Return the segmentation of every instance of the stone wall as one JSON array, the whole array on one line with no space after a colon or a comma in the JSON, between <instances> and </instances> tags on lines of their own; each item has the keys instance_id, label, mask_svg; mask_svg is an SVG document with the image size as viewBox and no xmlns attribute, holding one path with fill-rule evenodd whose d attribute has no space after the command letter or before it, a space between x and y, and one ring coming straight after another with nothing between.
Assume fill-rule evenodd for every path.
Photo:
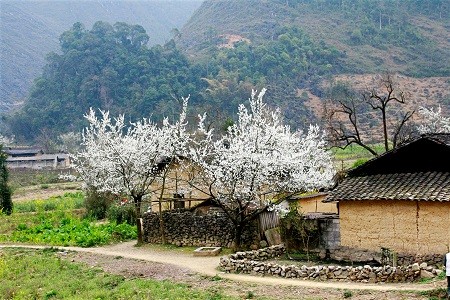
<instances>
[{"instance_id":1,"label":"stone wall","mask_svg":"<svg viewBox=\"0 0 450 300\"><path fill-rule=\"evenodd\" d=\"M167 243L181 246L232 247L234 228L227 217L213 214L198 216L189 211L183 210L173 211L163 211L163 217L165 228L165 235ZM162 243L160 231L160 226L159 213L146 213L143 217L143 237L145 242L152 243ZM256 222L254 222L245 231L242 236L243 245L248 248L259 246L259 230Z\"/></svg>"},{"instance_id":2,"label":"stone wall","mask_svg":"<svg viewBox=\"0 0 450 300\"><path fill-rule=\"evenodd\" d=\"M378 251L373 251L365 249L360 249L348 247L339 247L337 248L318 251L318 256L322 259L332 260L334 261L348 263L384 265L386 264L390 265L403 266L411 265L415 263L421 264L424 263L435 268L439 268L443 263L443 254L416 255L404 253L395 253L391 252L387 254L383 255L381 249Z\"/></svg>"},{"instance_id":3,"label":"stone wall","mask_svg":"<svg viewBox=\"0 0 450 300\"><path fill-rule=\"evenodd\" d=\"M450 217L450 202L416 201L393 201L378 200L374 201L340 201L340 213L341 245L350 247L378 251L382 247L390 249L399 253L410 253L424 255L432 253L445 254L450 246L450 235L449 231Z\"/></svg>"},{"instance_id":4,"label":"stone wall","mask_svg":"<svg viewBox=\"0 0 450 300\"><path fill-rule=\"evenodd\" d=\"M268 275L289 278L297 278L322 281L350 281L366 283L389 282L410 282L419 280L421 278L433 278L443 272L430 266L425 263L420 264L416 263L405 267L393 267L389 266L379 267L372 267L368 265L355 267L351 266L339 266L331 265L325 266L321 265L308 267L309 266L282 265L275 263L262 261L282 254L285 249L283 246L274 246L269 248L248 252L240 252L220 259L220 267L226 272L243 273L259 275Z\"/></svg>"},{"instance_id":5,"label":"stone wall","mask_svg":"<svg viewBox=\"0 0 450 300\"><path fill-rule=\"evenodd\" d=\"M275 245L273 246L256 250L241 252L237 252L228 256L229 258L230 259L238 261L239 260L253 260L258 261L265 260L281 256L283 254L286 252L284 245Z\"/></svg>"}]
</instances>

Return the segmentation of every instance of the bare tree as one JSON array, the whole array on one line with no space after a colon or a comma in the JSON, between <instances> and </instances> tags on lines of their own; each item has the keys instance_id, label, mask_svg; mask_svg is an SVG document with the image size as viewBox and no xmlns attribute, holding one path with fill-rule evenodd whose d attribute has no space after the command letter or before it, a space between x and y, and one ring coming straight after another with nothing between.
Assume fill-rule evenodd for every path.
<instances>
[{"instance_id":1,"label":"bare tree","mask_svg":"<svg viewBox=\"0 0 450 300\"><path fill-rule=\"evenodd\" d=\"M325 106L324 115L327 129L334 145L343 148L353 144L359 145L375 156L379 155L373 146L374 142L383 142L385 151L395 148L410 138L412 133L408 126L408 124L415 111L410 111L404 112L401 106L405 104L405 93L401 91L397 93L391 73L385 74L380 81L381 91L374 88L358 97L356 93L343 84L338 85L338 92L331 95L330 100ZM364 125L363 118L368 119L377 125L382 127L382 141L377 141Z\"/></svg>"}]
</instances>

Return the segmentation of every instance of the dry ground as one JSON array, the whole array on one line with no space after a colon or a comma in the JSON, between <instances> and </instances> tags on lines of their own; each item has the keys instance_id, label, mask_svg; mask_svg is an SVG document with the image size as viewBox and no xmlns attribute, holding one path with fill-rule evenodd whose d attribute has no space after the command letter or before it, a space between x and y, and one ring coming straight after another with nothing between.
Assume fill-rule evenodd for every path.
<instances>
[{"instance_id":1,"label":"dry ground","mask_svg":"<svg viewBox=\"0 0 450 300\"><path fill-rule=\"evenodd\" d=\"M426 284L362 284L346 282L321 282L271 277L264 277L239 274L226 274L216 269L219 257L194 257L191 252L184 249L167 250L157 246L147 245L140 247L135 247L133 241L110 246L95 248L80 248L70 247L62 249L56 254L69 261L85 263L89 266L101 268L106 272L123 276L127 278L148 278L183 283L196 288L217 290L225 294L245 299L250 295L257 299L344 299L346 295L353 299L365 300L374 299L429 299L429 297L421 295L420 291L430 290L439 287L444 287L444 281L431 282Z\"/></svg>"}]
</instances>

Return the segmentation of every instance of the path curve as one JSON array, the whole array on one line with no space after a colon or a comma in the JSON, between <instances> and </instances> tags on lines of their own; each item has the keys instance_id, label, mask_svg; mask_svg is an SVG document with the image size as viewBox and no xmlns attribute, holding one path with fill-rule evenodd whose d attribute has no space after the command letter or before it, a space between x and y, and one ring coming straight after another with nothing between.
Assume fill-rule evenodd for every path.
<instances>
[{"instance_id":1,"label":"path curve","mask_svg":"<svg viewBox=\"0 0 450 300\"><path fill-rule=\"evenodd\" d=\"M399 284L368 284L349 282L322 282L298 279L290 279L275 277L266 277L244 274L237 274L225 273L218 270L217 269L221 257L196 257L189 253L181 253L177 251L163 250L160 251L143 247L135 247L135 242L131 241L108 246L91 248L71 247L65 247L53 246L56 248L69 251L84 252L102 255L113 256L120 256L125 258L149 261L160 263L169 264L189 269L197 273L209 276L218 276L234 281L274 285L310 287L311 288L329 288L355 290L394 291L421 291L430 290L436 288L436 284L430 284L426 285L422 284L405 283ZM40 249L47 248L50 246L26 245L0 244L0 248L23 248Z\"/></svg>"}]
</instances>

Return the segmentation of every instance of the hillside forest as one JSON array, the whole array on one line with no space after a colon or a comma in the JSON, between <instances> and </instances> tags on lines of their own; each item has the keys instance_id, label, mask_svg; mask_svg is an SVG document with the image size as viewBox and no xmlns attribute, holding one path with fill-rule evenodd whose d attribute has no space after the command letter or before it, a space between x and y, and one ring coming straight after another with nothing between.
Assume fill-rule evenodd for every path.
<instances>
[{"instance_id":1,"label":"hillside forest","mask_svg":"<svg viewBox=\"0 0 450 300\"><path fill-rule=\"evenodd\" d=\"M267 98L270 105L280 107L288 123L294 128L302 128L312 122L321 122L320 109L323 100L329 98L344 84L351 89L357 90L375 88L367 81L353 79L388 71L414 82L431 83L424 87L428 92L409 91L416 104L441 105L445 111L449 106L449 43L448 39L449 15L448 1L401 1L393 0L367 1L276 0L222 1L205 1L181 30L174 29L170 40L163 45L149 46L149 35L142 26L119 22L112 24L100 20L89 29L79 21L60 35L60 51L48 53L42 75L35 79L28 97L21 107L4 117L9 133L24 141L32 141L44 133L54 136L71 131L77 132L85 125L82 116L92 107L111 111L112 115L123 114L131 120L146 116L158 121L164 116L172 118L181 105L181 98L190 95L190 124L198 113L207 111L218 127L226 125L237 110L237 104L248 98L252 89L268 88Z\"/></svg>"}]
</instances>

